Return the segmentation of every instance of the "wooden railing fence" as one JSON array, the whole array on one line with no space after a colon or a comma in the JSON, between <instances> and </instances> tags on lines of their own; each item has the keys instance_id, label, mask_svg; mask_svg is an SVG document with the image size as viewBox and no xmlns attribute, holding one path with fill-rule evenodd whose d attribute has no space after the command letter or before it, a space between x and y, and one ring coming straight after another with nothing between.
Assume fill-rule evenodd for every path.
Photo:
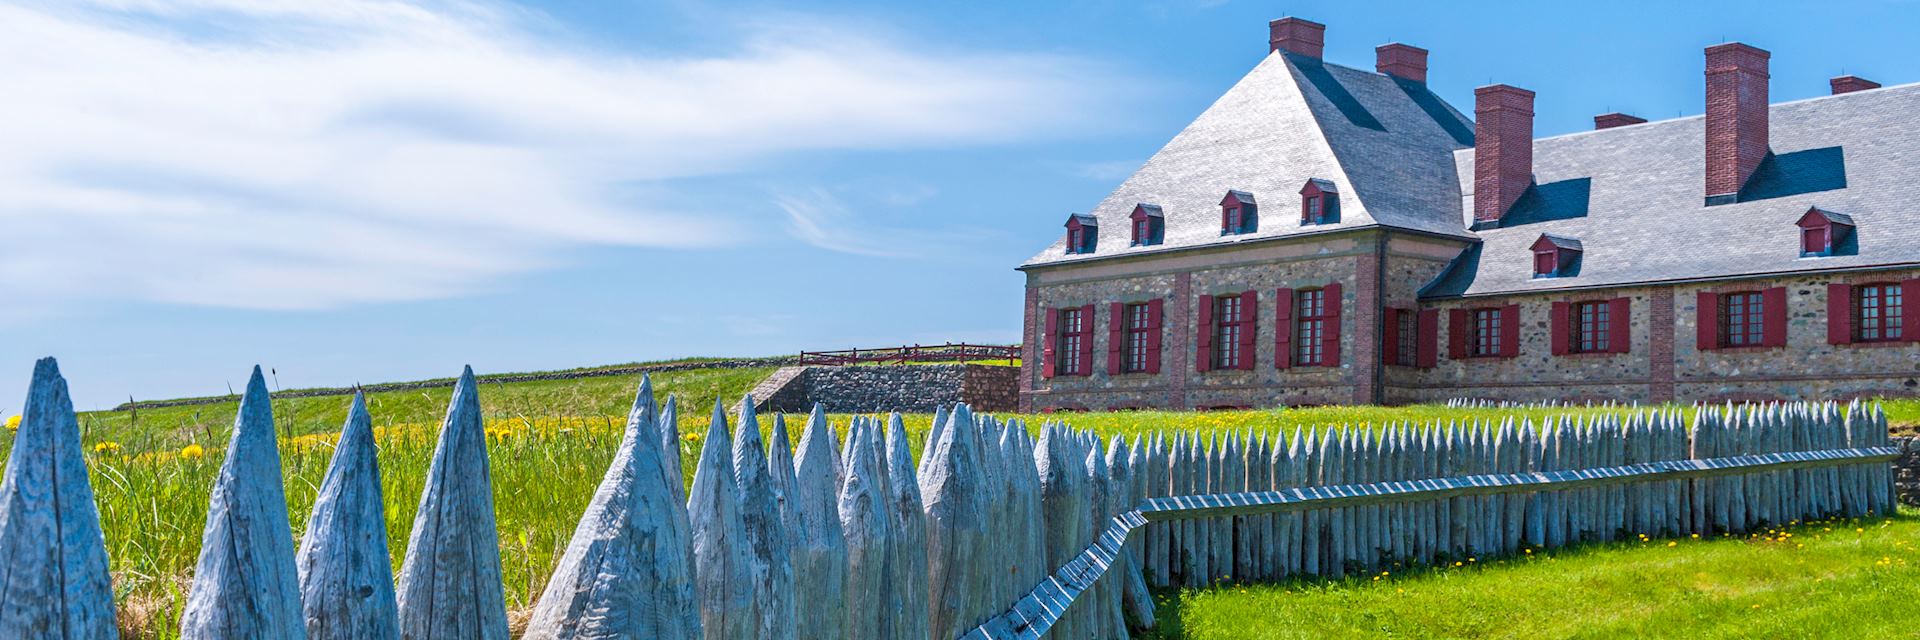
<instances>
[{"instance_id":1,"label":"wooden railing fence","mask_svg":"<svg viewBox=\"0 0 1920 640\"><path fill-rule=\"evenodd\" d=\"M974 414L963 405L937 412L919 462L912 461L901 418L855 417L842 444L817 406L792 449L784 418L776 415L766 444L748 402L735 430L717 407L690 490L681 492L676 403L656 407L650 381L642 380L617 453L526 624L527 638L1118 638L1155 621L1149 587L1367 573L1392 563L1430 565L1630 536L1738 533L1802 519L1892 512L1894 501L1885 416L1874 407L1824 403L1696 408L1690 421L1677 409L1548 421L1297 430L1291 436L1160 434L1130 442L1047 423L1035 438L1024 425ZM456 384L397 581L391 570L370 417L356 397L299 547L291 543L268 393L257 368L247 387L216 485L181 630L185 638L504 638L509 635L477 387L469 370ZM0 492L0 637L113 638L117 632L106 552L66 383L51 358L38 363Z\"/></svg>"},{"instance_id":2,"label":"wooden railing fence","mask_svg":"<svg viewBox=\"0 0 1920 640\"><path fill-rule=\"evenodd\" d=\"M980 345L964 343L949 343L940 345L910 345L897 347L824 351L801 351L798 357L799 365L814 365L837 366L873 363L880 364L932 363L941 362L1017 361L1020 357L1021 345Z\"/></svg>"}]
</instances>

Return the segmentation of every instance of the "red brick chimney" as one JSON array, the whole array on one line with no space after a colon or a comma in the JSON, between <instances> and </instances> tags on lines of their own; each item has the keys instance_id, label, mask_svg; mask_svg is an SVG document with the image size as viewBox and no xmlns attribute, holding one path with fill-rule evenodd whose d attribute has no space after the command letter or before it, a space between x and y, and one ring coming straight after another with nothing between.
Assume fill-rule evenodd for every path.
<instances>
[{"instance_id":1,"label":"red brick chimney","mask_svg":"<svg viewBox=\"0 0 1920 640\"><path fill-rule=\"evenodd\" d=\"M1835 95L1880 88L1882 84L1852 75L1844 75L1830 79L1831 94Z\"/></svg>"},{"instance_id":2,"label":"red brick chimney","mask_svg":"<svg viewBox=\"0 0 1920 640\"><path fill-rule=\"evenodd\" d=\"M1624 113L1615 112L1594 116L1594 129L1598 130L1645 123L1647 119Z\"/></svg>"},{"instance_id":3,"label":"red brick chimney","mask_svg":"<svg viewBox=\"0 0 1920 640\"><path fill-rule=\"evenodd\" d=\"M1476 224L1497 223L1532 183L1533 111L1534 92L1509 85L1491 85L1476 88L1474 182L1474 211Z\"/></svg>"},{"instance_id":4,"label":"red brick chimney","mask_svg":"<svg viewBox=\"0 0 1920 640\"><path fill-rule=\"evenodd\" d=\"M1322 57L1325 25L1296 17L1289 17L1270 21L1270 51L1285 51L1298 55L1317 59Z\"/></svg>"},{"instance_id":5,"label":"red brick chimney","mask_svg":"<svg viewBox=\"0 0 1920 640\"><path fill-rule=\"evenodd\" d=\"M1727 43L1706 48L1705 183L1708 204L1732 201L1768 152L1769 52L1741 43Z\"/></svg>"},{"instance_id":6,"label":"red brick chimney","mask_svg":"<svg viewBox=\"0 0 1920 640\"><path fill-rule=\"evenodd\" d=\"M1427 75L1427 66L1428 50L1401 43L1389 43L1376 48L1377 59L1376 70L1383 74L1411 81L1425 83Z\"/></svg>"}]
</instances>

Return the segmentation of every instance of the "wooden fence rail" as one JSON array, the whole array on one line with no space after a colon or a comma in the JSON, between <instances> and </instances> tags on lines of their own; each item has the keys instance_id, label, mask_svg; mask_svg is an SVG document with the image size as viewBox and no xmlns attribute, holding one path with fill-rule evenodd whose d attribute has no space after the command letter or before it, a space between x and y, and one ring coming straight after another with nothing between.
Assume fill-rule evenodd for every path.
<instances>
[{"instance_id":1,"label":"wooden fence rail","mask_svg":"<svg viewBox=\"0 0 1920 640\"><path fill-rule=\"evenodd\" d=\"M526 638L909 638L1118 638L1155 624L1149 587L1368 573L1390 563L1428 565L1622 537L1733 534L1803 519L1893 512L1886 416L1868 405L1797 404L1642 411L1626 416L1305 430L1286 435L1165 433L1109 439L1052 422L1034 430L957 406L937 412L920 460L911 460L901 419L853 418L843 443L816 407L792 452L783 416L775 416L769 444L749 406L732 426L718 404L689 491L680 478L678 406L672 397L661 408L642 379L617 453L528 620ZM269 396L257 368L248 386L214 491L181 631L184 638L504 638L509 634L478 392L470 370L456 384L398 576L387 554L383 501L366 406L356 397L298 550L292 547ZM106 551L65 381L50 358L38 363L0 491L0 637L111 638L117 633Z\"/></svg>"},{"instance_id":2,"label":"wooden fence rail","mask_svg":"<svg viewBox=\"0 0 1920 640\"><path fill-rule=\"evenodd\" d=\"M898 364L929 362L1013 361L1020 358L1020 345L980 345L964 343L949 343L941 345L916 345L871 349L854 349L831 351L801 351L798 357L799 365L841 366L867 363Z\"/></svg>"}]
</instances>

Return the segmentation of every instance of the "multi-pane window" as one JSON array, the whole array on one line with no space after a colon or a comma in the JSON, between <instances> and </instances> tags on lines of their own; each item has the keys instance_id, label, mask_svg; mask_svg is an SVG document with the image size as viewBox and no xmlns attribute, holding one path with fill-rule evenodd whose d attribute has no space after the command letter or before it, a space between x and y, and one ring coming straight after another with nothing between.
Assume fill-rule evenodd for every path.
<instances>
[{"instance_id":1,"label":"multi-pane window","mask_svg":"<svg viewBox=\"0 0 1920 640\"><path fill-rule=\"evenodd\" d=\"M1150 323L1149 304L1143 303L1125 305L1123 312L1125 327L1122 366L1125 373L1136 373L1148 371L1148 344L1149 332L1152 328Z\"/></svg>"},{"instance_id":2,"label":"multi-pane window","mask_svg":"<svg viewBox=\"0 0 1920 640\"><path fill-rule=\"evenodd\" d=\"M1151 244L1153 237L1151 219L1143 217L1134 223L1134 244L1139 245Z\"/></svg>"},{"instance_id":3,"label":"multi-pane window","mask_svg":"<svg viewBox=\"0 0 1920 640\"><path fill-rule=\"evenodd\" d=\"M1470 355L1476 357L1497 356L1501 355L1501 322L1506 321L1500 308L1474 309L1472 315L1470 346Z\"/></svg>"},{"instance_id":4,"label":"multi-pane window","mask_svg":"<svg viewBox=\"0 0 1920 640\"><path fill-rule=\"evenodd\" d=\"M1604 301L1576 302L1572 320L1574 341L1569 345L1573 353L1606 353L1610 351L1610 304Z\"/></svg>"},{"instance_id":5,"label":"multi-pane window","mask_svg":"<svg viewBox=\"0 0 1920 640\"><path fill-rule=\"evenodd\" d=\"M1418 312L1412 310L1404 310L1396 316L1398 344L1395 364L1406 366L1415 366L1417 357L1418 346L1417 323Z\"/></svg>"},{"instance_id":6,"label":"multi-pane window","mask_svg":"<svg viewBox=\"0 0 1920 640\"><path fill-rule=\"evenodd\" d=\"M1322 222L1323 218L1323 197L1318 195L1314 195L1305 197L1305 210L1304 212L1305 222L1309 224L1318 224Z\"/></svg>"},{"instance_id":7,"label":"multi-pane window","mask_svg":"<svg viewBox=\"0 0 1920 640\"><path fill-rule=\"evenodd\" d=\"M1241 336L1244 329L1242 318L1241 297L1237 295L1214 297L1214 316L1215 322L1213 340L1212 369L1233 369L1240 368L1242 363Z\"/></svg>"},{"instance_id":8,"label":"multi-pane window","mask_svg":"<svg viewBox=\"0 0 1920 640\"><path fill-rule=\"evenodd\" d=\"M1295 314L1294 362L1302 366L1324 365L1324 342L1326 318L1325 313L1326 307L1323 289L1299 290L1295 295Z\"/></svg>"},{"instance_id":9,"label":"multi-pane window","mask_svg":"<svg viewBox=\"0 0 1920 640\"><path fill-rule=\"evenodd\" d=\"M1073 228L1068 230L1067 253L1085 253L1084 228Z\"/></svg>"},{"instance_id":10,"label":"multi-pane window","mask_svg":"<svg viewBox=\"0 0 1920 640\"><path fill-rule=\"evenodd\" d=\"M1244 228L1243 207L1233 206L1225 209L1223 215L1223 233L1230 234L1237 234L1243 232Z\"/></svg>"},{"instance_id":11,"label":"multi-pane window","mask_svg":"<svg viewBox=\"0 0 1920 640\"><path fill-rule=\"evenodd\" d=\"M1854 329L1854 341L1861 342L1896 341L1902 340L1903 310L1902 290L1899 284L1865 284L1854 288L1855 294L1853 303Z\"/></svg>"},{"instance_id":12,"label":"multi-pane window","mask_svg":"<svg viewBox=\"0 0 1920 640\"><path fill-rule=\"evenodd\" d=\"M1764 327L1763 298L1761 292L1724 293L1721 306L1721 326L1722 346L1734 347L1763 345Z\"/></svg>"},{"instance_id":13,"label":"multi-pane window","mask_svg":"<svg viewBox=\"0 0 1920 640\"><path fill-rule=\"evenodd\" d=\"M1058 360L1056 375L1079 375L1085 373L1088 364L1082 356L1082 341L1086 339L1085 324L1088 320L1079 308L1061 309L1059 317L1059 343L1056 352Z\"/></svg>"}]
</instances>

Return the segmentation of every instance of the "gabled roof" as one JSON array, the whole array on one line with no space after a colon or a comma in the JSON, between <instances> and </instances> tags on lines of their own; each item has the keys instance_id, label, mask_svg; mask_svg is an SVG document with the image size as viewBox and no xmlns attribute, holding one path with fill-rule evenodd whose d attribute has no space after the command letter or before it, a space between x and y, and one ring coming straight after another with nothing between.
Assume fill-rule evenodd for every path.
<instances>
[{"instance_id":1,"label":"gabled roof","mask_svg":"<svg viewBox=\"0 0 1920 640\"><path fill-rule=\"evenodd\" d=\"M1269 55L1091 211L1097 218L1125 219L1139 202L1158 203L1165 212L1165 244L1135 248L1118 235L1090 254L1066 254L1063 238L1023 264L1027 267L1194 247L1226 245L1338 229L1385 225L1471 239L1459 221L1460 186L1454 179L1452 151L1472 143L1472 123L1426 89L1425 85L1277 51ZM1254 195L1295 195L1309 177L1331 180L1342 194L1341 219L1336 223L1305 228L1288 224L1264 224L1250 234L1220 235L1218 216L1223 193L1238 189ZM1125 234L1127 224L1107 225L1102 234Z\"/></svg>"},{"instance_id":2,"label":"gabled roof","mask_svg":"<svg viewBox=\"0 0 1920 640\"><path fill-rule=\"evenodd\" d=\"M1553 248L1577 251L1584 251L1581 242L1577 239L1549 234L1543 234L1529 247L1535 251L1543 250L1543 244Z\"/></svg>"},{"instance_id":3,"label":"gabled roof","mask_svg":"<svg viewBox=\"0 0 1920 640\"><path fill-rule=\"evenodd\" d=\"M1096 217L1088 214L1071 214L1066 224L1070 225L1076 223L1082 226L1097 226L1098 220ZM1064 239L1061 244L1064 246Z\"/></svg>"},{"instance_id":4,"label":"gabled roof","mask_svg":"<svg viewBox=\"0 0 1920 640\"><path fill-rule=\"evenodd\" d=\"M1138 214L1150 217L1163 218L1164 216L1162 208L1156 204L1139 203L1129 215Z\"/></svg>"},{"instance_id":5,"label":"gabled roof","mask_svg":"<svg viewBox=\"0 0 1920 640\"><path fill-rule=\"evenodd\" d=\"M1302 187L1301 192L1305 192L1308 186L1316 188L1322 192L1333 193L1338 193L1337 187L1332 181L1320 178L1312 178L1308 180L1307 185Z\"/></svg>"},{"instance_id":6,"label":"gabled roof","mask_svg":"<svg viewBox=\"0 0 1920 640\"><path fill-rule=\"evenodd\" d=\"M1761 164L1734 204L1704 205L1704 119L1698 116L1538 139L1534 145L1535 183L1497 227L1479 231L1482 247L1465 253L1422 294L1430 297L1493 294L1920 263L1920 161L1920 85L1907 85L1771 105L1770 157ZM1858 220L1856 254L1802 259L1794 224L1812 207ZM1581 274L1568 278L1530 278L1531 244L1544 232L1593 242L1596 249L1583 253ZM1471 222L1473 149L1455 152L1459 225Z\"/></svg>"},{"instance_id":7,"label":"gabled roof","mask_svg":"<svg viewBox=\"0 0 1920 640\"><path fill-rule=\"evenodd\" d=\"M1855 224L1850 216L1829 211L1816 207L1812 207L1800 219L1798 223L1802 224L1806 223L1809 219L1818 219L1830 223L1850 226L1854 226Z\"/></svg>"}]
</instances>

